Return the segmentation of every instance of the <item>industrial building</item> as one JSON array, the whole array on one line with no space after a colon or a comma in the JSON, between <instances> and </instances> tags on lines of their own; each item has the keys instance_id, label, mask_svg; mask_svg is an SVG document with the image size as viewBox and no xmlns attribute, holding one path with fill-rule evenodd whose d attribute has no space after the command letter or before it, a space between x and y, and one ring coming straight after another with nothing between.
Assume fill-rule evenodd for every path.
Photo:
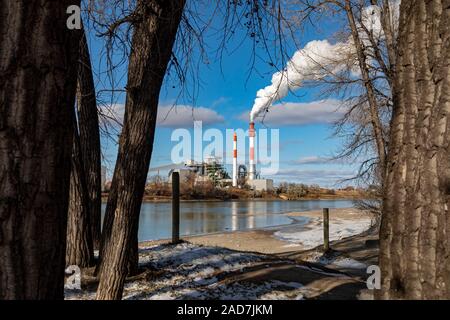
<instances>
[{"instance_id":1,"label":"industrial building","mask_svg":"<svg viewBox=\"0 0 450 320\"><path fill-rule=\"evenodd\" d=\"M238 165L237 157L238 153L237 146L237 136L235 132L233 139L233 176L232 174L233 187L240 187L244 185L248 185L252 190L259 191L269 191L273 190L273 179L260 179L256 169L255 154L255 126L254 122L250 122L249 127L249 160L248 171L244 164Z\"/></svg>"},{"instance_id":2,"label":"industrial building","mask_svg":"<svg viewBox=\"0 0 450 320\"><path fill-rule=\"evenodd\" d=\"M197 162L193 160L190 160L185 163L184 167L176 169L169 170L169 179L171 176L172 172L178 172L180 176L180 181L186 181L189 179L193 179L194 186L206 182L212 182L218 186L225 186L232 183L231 179L226 171L223 167L219 160L215 158L210 158L203 162Z\"/></svg>"},{"instance_id":3,"label":"industrial building","mask_svg":"<svg viewBox=\"0 0 450 320\"><path fill-rule=\"evenodd\" d=\"M179 172L181 181L185 181L188 179L194 179L194 184L213 181L216 186L224 187L229 186L240 188L247 186L256 191L270 191L274 189L273 179L262 179L258 173L256 168L255 153L255 125L252 121L249 126L249 161L248 166L238 163L238 149L237 133L233 134L233 152L232 173L230 177L218 159L214 158L210 158L203 162L196 162L192 160L187 161L182 168L172 169L169 173L169 178L174 171Z\"/></svg>"},{"instance_id":4,"label":"industrial building","mask_svg":"<svg viewBox=\"0 0 450 320\"><path fill-rule=\"evenodd\" d=\"M273 182L273 180L271 179L254 179L252 180L248 180L247 183L251 189L252 189L256 191L270 191L274 189Z\"/></svg>"}]
</instances>

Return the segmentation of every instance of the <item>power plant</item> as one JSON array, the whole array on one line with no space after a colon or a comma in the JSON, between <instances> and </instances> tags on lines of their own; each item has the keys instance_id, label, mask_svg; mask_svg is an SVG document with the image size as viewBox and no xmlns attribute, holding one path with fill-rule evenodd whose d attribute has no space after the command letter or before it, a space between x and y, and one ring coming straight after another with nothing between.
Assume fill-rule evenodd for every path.
<instances>
[{"instance_id":1,"label":"power plant","mask_svg":"<svg viewBox=\"0 0 450 320\"><path fill-rule=\"evenodd\" d=\"M238 149L238 137L235 131L233 135L233 148L232 171L231 177L226 171L220 159L213 157L208 158L203 161L199 162L192 160L186 161L182 167L174 168L169 171L169 177L173 171L179 172L182 180L192 179L195 185L207 182L214 182L214 185L222 187L231 186L235 188L242 188L247 186L256 191L268 191L273 190L273 179L262 179L257 171L255 155L255 142L256 134L253 120L249 125L248 135L249 139L249 150L248 165L238 163L238 154L242 154Z\"/></svg>"},{"instance_id":2,"label":"power plant","mask_svg":"<svg viewBox=\"0 0 450 320\"><path fill-rule=\"evenodd\" d=\"M237 135L238 134L234 133L233 138L233 155L232 184L233 187L241 187L246 184L252 189L257 191L268 190L273 190L273 179L263 179L259 178L259 174L257 174L255 156L255 125L253 121L249 123L249 156L248 175L247 172L246 167L242 164L238 166L237 156L238 154L237 145Z\"/></svg>"},{"instance_id":3,"label":"power plant","mask_svg":"<svg viewBox=\"0 0 450 320\"><path fill-rule=\"evenodd\" d=\"M237 136L236 132L234 132L233 139L233 159L232 178L232 186L234 187L238 187L238 174L237 155Z\"/></svg>"},{"instance_id":4,"label":"power plant","mask_svg":"<svg viewBox=\"0 0 450 320\"><path fill-rule=\"evenodd\" d=\"M254 122L250 122L249 127L249 180L254 180L255 178L256 171L255 158L254 160L255 154L254 150L255 142L255 133Z\"/></svg>"}]
</instances>

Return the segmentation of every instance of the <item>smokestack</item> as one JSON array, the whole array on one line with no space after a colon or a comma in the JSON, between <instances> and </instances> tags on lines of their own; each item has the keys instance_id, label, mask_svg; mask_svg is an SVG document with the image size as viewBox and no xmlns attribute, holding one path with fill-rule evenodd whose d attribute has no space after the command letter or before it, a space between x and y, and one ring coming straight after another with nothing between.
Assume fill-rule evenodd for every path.
<instances>
[{"instance_id":1,"label":"smokestack","mask_svg":"<svg viewBox=\"0 0 450 320\"><path fill-rule=\"evenodd\" d=\"M238 178L237 159L237 136L236 132L234 132L233 141L233 162L232 181L232 185L233 187L237 187L238 185Z\"/></svg>"},{"instance_id":2,"label":"smokestack","mask_svg":"<svg viewBox=\"0 0 450 320\"><path fill-rule=\"evenodd\" d=\"M249 164L249 180L253 180L255 179L256 169L254 157L255 155L254 149L255 143L255 133L254 122L250 122L249 127L249 157L250 155Z\"/></svg>"}]
</instances>

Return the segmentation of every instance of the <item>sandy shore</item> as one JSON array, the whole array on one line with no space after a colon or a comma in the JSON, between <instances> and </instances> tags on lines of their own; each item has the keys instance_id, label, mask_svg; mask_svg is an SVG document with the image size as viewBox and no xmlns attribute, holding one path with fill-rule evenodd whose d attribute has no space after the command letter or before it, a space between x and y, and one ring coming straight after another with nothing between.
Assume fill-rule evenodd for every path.
<instances>
[{"instance_id":1,"label":"sandy shore","mask_svg":"<svg viewBox=\"0 0 450 320\"><path fill-rule=\"evenodd\" d=\"M183 237L183 239L195 244L210 246L218 246L234 250L254 252L269 254L276 254L310 249L321 244L322 238L322 210L312 210L314 211L298 212L284 214L293 220L293 224L266 228L242 231L224 232L204 235ZM338 227L349 231L339 233L335 239L331 234L331 240L338 240L361 233L370 227L371 221L371 216L367 213L354 208L330 209L330 229L333 233L333 228ZM166 243L170 240L144 242L143 245L148 245ZM298 217L304 217L308 218L308 222L300 221ZM354 230L350 227L353 225L357 226ZM302 239L305 237L309 239Z\"/></svg>"}]
</instances>

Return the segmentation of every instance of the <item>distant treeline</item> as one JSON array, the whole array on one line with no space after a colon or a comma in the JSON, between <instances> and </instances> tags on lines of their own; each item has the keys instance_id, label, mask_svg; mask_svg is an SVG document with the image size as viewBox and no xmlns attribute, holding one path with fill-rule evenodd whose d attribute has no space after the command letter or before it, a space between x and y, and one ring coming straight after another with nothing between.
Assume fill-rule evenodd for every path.
<instances>
[{"instance_id":1,"label":"distant treeline","mask_svg":"<svg viewBox=\"0 0 450 320\"><path fill-rule=\"evenodd\" d=\"M195 183L193 179L188 178L180 182L180 190L181 198L185 200L215 200L250 199L258 198L263 199L281 199L288 200L329 198L327 199L348 198L354 198L358 199L375 197L376 192L372 187L366 188L357 188L350 186L334 189L320 187L319 185L309 185L298 183L281 183L272 190L262 191L256 191L252 190L248 187L238 188L216 186L212 181L207 181L199 183ZM154 176L149 179L145 189L144 200L164 200L171 198L171 185L168 180L158 176Z\"/></svg>"}]
</instances>

